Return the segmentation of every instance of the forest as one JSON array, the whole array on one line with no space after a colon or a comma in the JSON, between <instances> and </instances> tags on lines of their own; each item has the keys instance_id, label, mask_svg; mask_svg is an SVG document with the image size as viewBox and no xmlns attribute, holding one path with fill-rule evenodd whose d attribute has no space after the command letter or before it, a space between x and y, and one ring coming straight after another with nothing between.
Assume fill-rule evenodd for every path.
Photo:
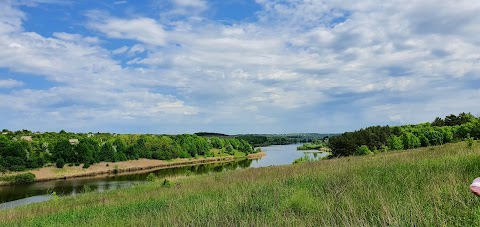
<instances>
[{"instance_id":1,"label":"forest","mask_svg":"<svg viewBox=\"0 0 480 227\"><path fill-rule=\"evenodd\" d=\"M14 132L4 129L0 137L0 172L17 171L42 167L47 164L54 164L61 169L65 164L76 165L84 164L83 168L88 168L91 164L104 161L109 162L124 161L144 158L148 159L169 160L178 158L211 157L215 155L234 155L239 152L246 154L258 152L245 140L233 138L205 137L187 134L177 135L125 134L97 133L70 133L63 130L58 133L54 132L34 133L27 130L22 130Z\"/></svg>"},{"instance_id":2,"label":"forest","mask_svg":"<svg viewBox=\"0 0 480 227\"><path fill-rule=\"evenodd\" d=\"M355 155L362 155L393 150L399 150L438 145L468 139L480 139L480 118L474 116L470 113L461 113L457 115L451 114L444 118L438 117L432 122L413 125L393 126L374 126L352 132L347 132L337 136L333 137L329 140L329 146L332 150L332 156L335 157Z\"/></svg>"}]
</instances>

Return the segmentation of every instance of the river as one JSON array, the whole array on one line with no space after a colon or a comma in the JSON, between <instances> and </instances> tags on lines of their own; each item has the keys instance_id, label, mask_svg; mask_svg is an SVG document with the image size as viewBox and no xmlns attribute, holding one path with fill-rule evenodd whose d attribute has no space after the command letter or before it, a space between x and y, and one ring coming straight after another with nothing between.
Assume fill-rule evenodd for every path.
<instances>
[{"instance_id":1,"label":"river","mask_svg":"<svg viewBox=\"0 0 480 227\"><path fill-rule=\"evenodd\" d=\"M296 159L300 158L306 154L313 158L320 158L329 154L324 152L301 151L297 151L296 147L302 144L292 144L290 145L276 145L261 148L267 155L259 159L253 160L244 159L225 163L218 163L179 167L175 168L153 170L149 172L139 173L134 173L126 175L111 175L102 177L90 178L78 178L63 180L58 180L42 182L38 182L28 185L0 186L0 209L6 209L28 204L45 201L51 199L53 191L60 196L73 196L88 191L97 191L99 192L133 186L144 183L147 175L152 172L161 178L182 175L207 174L205 173L228 171L249 168L255 168L290 164Z\"/></svg>"}]
</instances>

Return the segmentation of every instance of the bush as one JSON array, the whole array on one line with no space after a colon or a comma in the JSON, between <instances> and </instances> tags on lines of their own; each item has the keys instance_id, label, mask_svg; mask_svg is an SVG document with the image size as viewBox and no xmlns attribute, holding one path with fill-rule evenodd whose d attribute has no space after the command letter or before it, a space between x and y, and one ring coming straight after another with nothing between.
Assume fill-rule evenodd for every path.
<instances>
[{"instance_id":1,"label":"bush","mask_svg":"<svg viewBox=\"0 0 480 227\"><path fill-rule=\"evenodd\" d=\"M12 165L9 169L12 171L21 172L19 171L23 171L27 168L25 166L21 165Z\"/></svg>"},{"instance_id":2,"label":"bush","mask_svg":"<svg viewBox=\"0 0 480 227\"><path fill-rule=\"evenodd\" d=\"M0 165L0 173L4 173L8 171L7 170L4 166Z\"/></svg>"},{"instance_id":3,"label":"bush","mask_svg":"<svg viewBox=\"0 0 480 227\"><path fill-rule=\"evenodd\" d=\"M465 138L467 144L467 148L472 149L476 144L476 142L473 137L470 136L470 134L467 134L466 140Z\"/></svg>"},{"instance_id":4,"label":"bush","mask_svg":"<svg viewBox=\"0 0 480 227\"><path fill-rule=\"evenodd\" d=\"M87 164L84 164L82 168L87 169L90 167L90 164L86 163Z\"/></svg>"},{"instance_id":5,"label":"bush","mask_svg":"<svg viewBox=\"0 0 480 227\"><path fill-rule=\"evenodd\" d=\"M14 176L13 177L10 182L14 184L29 184L34 182L36 176L32 173L28 172L28 173L16 175Z\"/></svg>"},{"instance_id":6,"label":"bush","mask_svg":"<svg viewBox=\"0 0 480 227\"><path fill-rule=\"evenodd\" d=\"M366 145L361 145L363 146L358 147L354 155L368 155L373 154Z\"/></svg>"},{"instance_id":7,"label":"bush","mask_svg":"<svg viewBox=\"0 0 480 227\"><path fill-rule=\"evenodd\" d=\"M294 160L293 164L306 163L314 161L314 159L309 157L307 154L304 154L304 156L300 158Z\"/></svg>"},{"instance_id":8,"label":"bush","mask_svg":"<svg viewBox=\"0 0 480 227\"><path fill-rule=\"evenodd\" d=\"M62 158L58 158L60 159L57 159L56 163L56 167L59 168L63 168L65 164L64 160Z\"/></svg>"},{"instance_id":9,"label":"bush","mask_svg":"<svg viewBox=\"0 0 480 227\"><path fill-rule=\"evenodd\" d=\"M155 173L151 173L146 177L146 181L153 182L156 180L157 176L156 177Z\"/></svg>"},{"instance_id":10,"label":"bush","mask_svg":"<svg viewBox=\"0 0 480 227\"><path fill-rule=\"evenodd\" d=\"M165 178L162 184L163 187L169 187L173 186L173 183L170 181L166 179Z\"/></svg>"}]
</instances>

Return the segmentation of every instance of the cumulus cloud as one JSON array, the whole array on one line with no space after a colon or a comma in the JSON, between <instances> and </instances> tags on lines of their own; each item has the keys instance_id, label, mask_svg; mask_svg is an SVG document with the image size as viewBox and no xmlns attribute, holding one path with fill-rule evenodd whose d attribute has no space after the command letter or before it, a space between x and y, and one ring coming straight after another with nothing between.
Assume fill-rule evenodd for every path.
<instances>
[{"instance_id":1,"label":"cumulus cloud","mask_svg":"<svg viewBox=\"0 0 480 227\"><path fill-rule=\"evenodd\" d=\"M90 28L97 30L101 32L110 38L131 39L137 40L144 43L152 45L159 46L165 45L166 34L162 26L155 21L154 19L150 18L143 18L143 17L131 19L127 19L111 17L104 18L100 17L95 20L90 22L89 25Z\"/></svg>"},{"instance_id":2,"label":"cumulus cloud","mask_svg":"<svg viewBox=\"0 0 480 227\"><path fill-rule=\"evenodd\" d=\"M41 90L30 90L21 86L10 87L18 90L13 93L0 96L4 100L11 100L13 94L17 104L8 108L31 114L50 113L51 118L60 121L71 118L122 125L120 119L148 130L146 120L166 125L171 121L178 125L177 130L211 130L230 132L273 132L306 131L340 132L374 124L396 124L429 121L438 116L465 111L475 112L478 108L480 69L480 43L475 37L480 31L479 3L470 0L452 1L389 1L369 0L352 2L295 0L289 1L256 0L261 7L253 21L242 21L226 24L208 16L209 6L205 0L172 0L173 8L150 15L130 13L127 17L111 15L104 11L89 11L86 23L88 29L97 33L99 37L58 31L49 38L25 29L22 23L28 16L14 5L2 2L0 13L0 67L13 71L40 75L47 80L55 82L57 87ZM104 45L118 40L128 41L112 48Z\"/></svg>"},{"instance_id":3,"label":"cumulus cloud","mask_svg":"<svg viewBox=\"0 0 480 227\"><path fill-rule=\"evenodd\" d=\"M23 82L11 79L6 79L8 80L0 80L0 88L11 88L20 87L24 85L24 83Z\"/></svg>"}]
</instances>

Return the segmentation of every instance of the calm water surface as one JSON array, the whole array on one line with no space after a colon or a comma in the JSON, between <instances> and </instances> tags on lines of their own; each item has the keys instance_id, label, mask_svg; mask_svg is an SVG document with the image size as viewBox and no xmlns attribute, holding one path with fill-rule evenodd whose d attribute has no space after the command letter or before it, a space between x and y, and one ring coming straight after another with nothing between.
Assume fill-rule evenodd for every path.
<instances>
[{"instance_id":1,"label":"calm water surface","mask_svg":"<svg viewBox=\"0 0 480 227\"><path fill-rule=\"evenodd\" d=\"M61 196L72 196L84 192L86 187L90 190L102 192L103 191L129 187L139 184L144 183L147 175L152 172L161 178L164 177L170 177L178 175L195 174L205 174L215 172L220 172L248 168L254 168L290 164L296 159L306 155L316 158L324 157L329 154L323 152L319 153L308 151L297 151L295 148L301 144L293 144L291 145L278 145L266 147L262 147L262 150L268 154L266 156L256 160L243 160L224 163L219 163L180 167L175 168L154 170L144 173L134 173L127 175L115 175L96 178L80 178L33 183L28 185L4 186L0 186L0 209L6 209L28 204L40 202L48 200L52 198L52 191Z\"/></svg>"}]
</instances>

